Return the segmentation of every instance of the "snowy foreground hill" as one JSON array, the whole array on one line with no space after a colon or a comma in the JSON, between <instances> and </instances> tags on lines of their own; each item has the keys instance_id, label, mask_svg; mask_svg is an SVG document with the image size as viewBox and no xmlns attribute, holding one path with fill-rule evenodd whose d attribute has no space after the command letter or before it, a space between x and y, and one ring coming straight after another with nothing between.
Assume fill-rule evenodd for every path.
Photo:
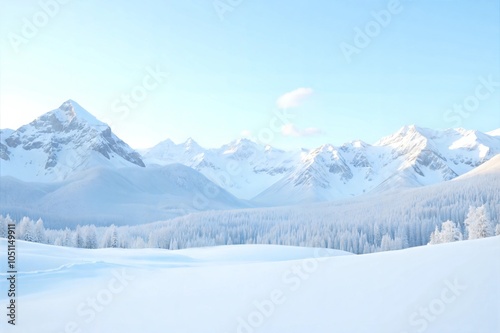
<instances>
[{"instance_id":1,"label":"snowy foreground hill","mask_svg":"<svg viewBox=\"0 0 500 333\"><path fill-rule=\"evenodd\" d=\"M141 250L108 249L104 250L88 250L57 247L18 241L18 324L14 327L1 320L0 332L48 333L61 332L125 333L132 332L218 333L223 332L247 333L262 332L316 333L347 332L364 333L460 332L496 333L500 331L500 260L500 236L483 239L357 256L346 252L320 249L257 245L229 246L172 251L147 249ZM0 248L7 248L6 239L0 239ZM2 272L0 278L4 281L6 277ZM1 306L5 309L5 297Z\"/></svg>"}]
</instances>

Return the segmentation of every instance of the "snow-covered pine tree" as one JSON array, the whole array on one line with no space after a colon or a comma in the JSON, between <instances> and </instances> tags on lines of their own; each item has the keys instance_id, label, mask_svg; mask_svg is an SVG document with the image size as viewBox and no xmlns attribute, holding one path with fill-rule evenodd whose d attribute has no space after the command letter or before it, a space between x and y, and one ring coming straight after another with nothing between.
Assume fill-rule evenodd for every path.
<instances>
[{"instance_id":1,"label":"snow-covered pine tree","mask_svg":"<svg viewBox=\"0 0 500 333\"><path fill-rule=\"evenodd\" d=\"M62 240L62 244L63 246L74 247L74 241L71 230L70 229L66 227L63 232Z\"/></svg>"},{"instance_id":2,"label":"snow-covered pine tree","mask_svg":"<svg viewBox=\"0 0 500 333\"><path fill-rule=\"evenodd\" d=\"M135 240L133 244L133 248L138 249L145 248L146 245L144 239L142 237L138 236Z\"/></svg>"},{"instance_id":3,"label":"snow-covered pine tree","mask_svg":"<svg viewBox=\"0 0 500 333\"><path fill-rule=\"evenodd\" d=\"M460 230L457 225L453 221L449 220L444 222L443 221L441 228L441 239L443 243L453 242L457 241L461 241L463 238L463 236Z\"/></svg>"},{"instance_id":4,"label":"snow-covered pine tree","mask_svg":"<svg viewBox=\"0 0 500 333\"><path fill-rule=\"evenodd\" d=\"M98 248L97 233L96 227L92 223L92 225L86 227L85 230L84 234L85 248L91 249L95 249Z\"/></svg>"},{"instance_id":5,"label":"snow-covered pine tree","mask_svg":"<svg viewBox=\"0 0 500 333\"><path fill-rule=\"evenodd\" d=\"M489 237L494 235L493 225L488 211L486 206L484 205L478 207L470 207L466 218L464 222L467 228L468 239L476 239Z\"/></svg>"},{"instance_id":6,"label":"snow-covered pine tree","mask_svg":"<svg viewBox=\"0 0 500 333\"><path fill-rule=\"evenodd\" d=\"M18 233L18 238L22 240L33 242L37 241L36 239L34 223L31 219L27 217L23 217L20 222L19 224Z\"/></svg>"},{"instance_id":7,"label":"snow-covered pine tree","mask_svg":"<svg viewBox=\"0 0 500 333\"><path fill-rule=\"evenodd\" d=\"M7 218L2 215L0 215L0 238L7 238L8 234L8 225Z\"/></svg>"},{"instance_id":8,"label":"snow-covered pine tree","mask_svg":"<svg viewBox=\"0 0 500 333\"><path fill-rule=\"evenodd\" d=\"M83 248L85 247L85 243L84 238L82 227L79 225L77 225L73 239L73 245L78 248Z\"/></svg>"},{"instance_id":9,"label":"snow-covered pine tree","mask_svg":"<svg viewBox=\"0 0 500 333\"><path fill-rule=\"evenodd\" d=\"M433 245L442 243L441 238L441 234L439 230L438 226L436 226L434 231L432 232L430 236L430 240L429 245Z\"/></svg>"},{"instance_id":10,"label":"snow-covered pine tree","mask_svg":"<svg viewBox=\"0 0 500 333\"><path fill-rule=\"evenodd\" d=\"M443 221L440 232L436 225L435 231L431 234L429 244L436 244L453 242L457 241L461 241L463 238L461 231L455 223L449 220L444 222Z\"/></svg>"},{"instance_id":11,"label":"snow-covered pine tree","mask_svg":"<svg viewBox=\"0 0 500 333\"><path fill-rule=\"evenodd\" d=\"M37 242L44 243L46 243L46 237L45 230L44 226L43 221L40 217L35 224L34 227L35 238Z\"/></svg>"},{"instance_id":12,"label":"snow-covered pine tree","mask_svg":"<svg viewBox=\"0 0 500 333\"><path fill-rule=\"evenodd\" d=\"M118 248L119 246L119 242L118 238L117 227L113 224L107 228L104 237L102 245L102 247L109 248Z\"/></svg>"}]
</instances>

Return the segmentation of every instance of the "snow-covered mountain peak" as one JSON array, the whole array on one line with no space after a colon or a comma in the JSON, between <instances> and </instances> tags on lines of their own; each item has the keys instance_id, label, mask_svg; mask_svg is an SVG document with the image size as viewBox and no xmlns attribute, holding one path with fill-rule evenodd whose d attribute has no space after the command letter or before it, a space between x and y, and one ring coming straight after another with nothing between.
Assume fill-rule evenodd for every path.
<instances>
[{"instance_id":1,"label":"snow-covered mountain peak","mask_svg":"<svg viewBox=\"0 0 500 333\"><path fill-rule=\"evenodd\" d=\"M422 128L413 124L409 125L406 125L401 128L395 133L394 132L393 136L411 136L420 134L424 134L422 133L425 132Z\"/></svg>"},{"instance_id":2,"label":"snow-covered mountain peak","mask_svg":"<svg viewBox=\"0 0 500 333\"><path fill-rule=\"evenodd\" d=\"M397 133L408 134L419 132L421 132L421 128L414 124L409 124L411 125L406 125L401 128Z\"/></svg>"},{"instance_id":3,"label":"snow-covered mountain peak","mask_svg":"<svg viewBox=\"0 0 500 333\"><path fill-rule=\"evenodd\" d=\"M319 147L315 149L314 148L311 152L312 155L316 155L324 153L331 153L336 151L336 147L335 147L331 144L324 144Z\"/></svg>"},{"instance_id":4,"label":"snow-covered mountain peak","mask_svg":"<svg viewBox=\"0 0 500 333\"><path fill-rule=\"evenodd\" d=\"M396 148L408 145L408 143L413 143L413 145L426 145L428 138L434 134L431 130L426 129L418 127L414 125L411 125L403 127L395 133L391 135L385 137L381 139L374 144L376 146L390 146Z\"/></svg>"},{"instance_id":5,"label":"snow-covered mountain peak","mask_svg":"<svg viewBox=\"0 0 500 333\"><path fill-rule=\"evenodd\" d=\"M248 158L252 155L258 152L265 152L265 147L261 146L254 142L248 139L244 138L239 139L235 140L226 145L223 145L220 149L223 155L230 155L236 158Z\"/></svg>"},{"instance_id":6,"label":"snow-covered mountain peak","mask_svg":"<svg viewBox=\"0 0 500 333\"><path fill-rule=\"evenodd\" d=\"M351 145L356 148L362 148L367 146L368 145L364 142L360 140L356 140L352 142Z\"/></svg>"},{"instance_id":7,"label":"snow-covered mountain peak","mask_svg":"<svg viewBox=\"0 0 500 333\"><path fill-rule=\"evenodd\" d=\"M93 127L108 127L106 124L98 120L97 118L87 111L76 102L70 99L64 102L59 108L49 112L36 119L35 121L39 120L43 121L47 119L54 118L58 120L62 126L69 126L72 122L77 121L83 122Z\"/></svg>"},{"instance_id":8,"label":"snow-covered mountain peak","mask_svg":"<svg viewBox=\"0 0 500 333\"><path fill-rule=\"evenodd\" d=\"M246 138L240 138L233 141L232 140L229 144L222 146L228 149L234 148L233 149L249 148L253 148L259 146L258 144L251 140Z\"/></svg>"},{"instance_id":9,"label":"snow-covered mountain peak","mask_svg":"<svg viewBox=\"0 0 500 333\"><path fill-rule=\"evenodd\" d=\"M365 141L359 140L355 140L344 144L340 147L341 150L345 152L346 151L359 150L363 150L370 146L370 144L363 142Z\"/></svg>"},{"instance_id":10,"label":"snow-covered mountain peak","mask_svg":"<svg viewBox=\"0 0 500 333\"><path fill-rule=\"evenodd\" d=\"M8 175L25 180L36 180L40 181L65 179L75 172L91 167L99 166L116 167L121 167L134 165L144 167L140 155L112 133L110 127L97 119L77 103L69 99L57 109L48 112L29 123L12 132L6 132L7 136L2 135L0 146L0 157L2 161L1 175Z\"/></svg>"},{"instance_id":11,"label":"snow-covered mountain peak","mask_svg":"<svg viewBox=\"0 0 500 333\"><path fill-rule=\"evenodd\" d=\"M286 151L273 147L270 145L265 145L264 147L264 151L268 156L272 154L286 154Z\"/></svg>"},{"instance_id":12,"label":"snow-covered mountain peak","mask_svg":"<svg viewBox=\"0 0 500 333\"><path fill-rule=\"evenodd\" d=\"M186 149L191 150L195 150L202 149L201 147L193 138L189 137L183 144Z\"/></svg>"},{"instance_id":13,"label":"snow-covered mountain peak","mask_svg":"<svg viewBox=\"0 0 500 333\"><path fill-rule=\"evenodd\" d=\"M167 148L177 145L170 139L166 139L157 144L158 147L161 147L159 146L166 148Z\"/></svg>"}]
</instances>

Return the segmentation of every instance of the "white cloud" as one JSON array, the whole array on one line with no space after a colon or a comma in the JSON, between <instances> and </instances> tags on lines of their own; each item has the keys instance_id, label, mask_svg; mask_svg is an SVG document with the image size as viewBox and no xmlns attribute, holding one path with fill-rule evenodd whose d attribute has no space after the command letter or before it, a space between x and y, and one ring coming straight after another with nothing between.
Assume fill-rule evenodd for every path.
<instances>
[{"instance_id":1,"label":"white cloud","mask_svg":"<svg viewBox=\"0 0 500 333\"><path fill-rule=\"evenodd\" d=\"M283 125L281 129L282 135L286 136L299 137L306 137L318 135L322 134L321 130L317 128L307 128L302 130L296 127L295 125L291 124L285 124L287 125Z\"/></svg>"},{"instance_id":2,"label":"white cloud","mask_svg":"<svg viewBox=\"0 0 500 333\"><path fill-rule=\"evenodd\" d=\"M310 88L299 88L292 91L286 93L279 97L276 102L277 106L281 109L285 109L297 107L301 104L303 100L310 96L314 91Z\"/></svg>"},{"instance_id":3,"label":"white cloud","mask_svg":"<svg viewBox=\"0 0 500 333\"><path fill-rule=\"evenodd\" d=\"M241 137L246 138L250 137L252 136L252 132L249 130L243 130L240 134Z\"/></svg>"}]
</instances>

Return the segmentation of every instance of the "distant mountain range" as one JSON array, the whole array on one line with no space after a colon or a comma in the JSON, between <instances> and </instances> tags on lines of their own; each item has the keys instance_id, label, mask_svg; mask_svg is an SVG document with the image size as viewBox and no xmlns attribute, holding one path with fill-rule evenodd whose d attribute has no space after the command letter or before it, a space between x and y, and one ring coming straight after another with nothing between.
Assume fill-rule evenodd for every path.
<instances>
[{"instance_id":1,"label":"distant mountain range","mask_svg":"<svg viewBox=\"0 0 500 333\"><path fill-rule=\"evenodd\" d=\"M338 147L328 144L311 150L283 151L267 146L260 145L245 139L240 139L216 149L203 149L191 139L182 144L175 144L168 139L152 148L141 152L144 161L148 166L181 163L198 171L236 196L253 202L260 205L280 205L324 201L355 196L370 192L428 185L450 180L472 170L500 153L500 130L487 133L472 130L454 129L440 131L423 128L412 125L403 127L397 132L380 140L372 145L357 140Z\"/></svg>"},{"instance_id":2,"label":"distant mountain range","mask_svg":"<svg viewBox=\"0 0 500 333\"><path fill-rule=\"evenodd\" d=\"M136 151L116 136L108 125L98 120L74 101L69 100L56 109L15 130L5 129L0 131L0 169L2 196L2 210L60 212L70 213L75 204L82 212L102 211L118 220L128 215L141 220L140 216L149 216L148 221L201 210L280 205L326 201L391 190L428 185L450 180L468 173L500 153L500 129L487 133L462 129L434 130L413 126L407 126L371 145L358 140L337 147L329 144L310 150L285 151L261 145L246 139L240 139L216 149L205 149L191 139L179 145L167 140L149 149ZM20 191L28 196L19 195L16 191ZM131 206L138 212L133 215Z\"/></svg>"}]
</instances>

